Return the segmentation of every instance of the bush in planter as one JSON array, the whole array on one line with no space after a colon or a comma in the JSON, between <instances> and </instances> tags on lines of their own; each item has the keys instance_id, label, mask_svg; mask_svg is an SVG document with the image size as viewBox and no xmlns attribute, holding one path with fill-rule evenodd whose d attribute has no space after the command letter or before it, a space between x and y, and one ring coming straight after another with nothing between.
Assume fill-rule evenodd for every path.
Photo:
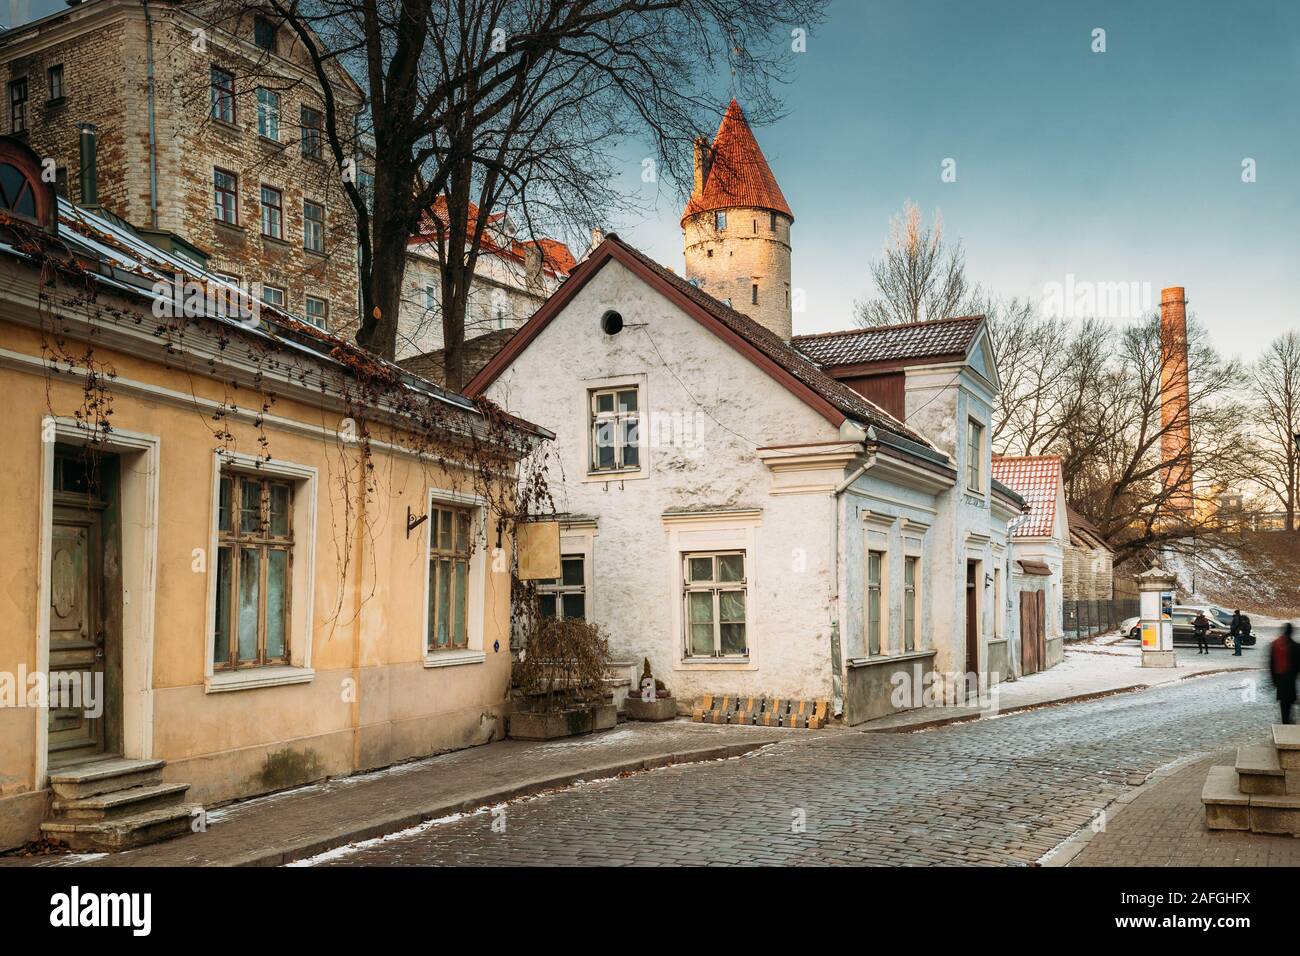
<instances>
[{"instance_id":1,"label":"bush in planter","mask_svg":"<svg viewBox=\"0 0 1300 956\"><path fill-rule=\"evenodd\" d=\"M671 698L671 694L662 680L653 677L648 656L643 661L643 670L639 685L639 691L637 696L646 701ZM651 684L654 689L653 695L649 691Z\"/></svg>"},{"instance_id":2,"label":"bush in planter","mask_svg":"<svg viewBox=\"0 0 1300 956\"><path fill-rule=\"evenodd\" d=\"M670 720L676 717L676 703L663 682L654 678L647 658L644 664L639 693L629 695L626 704L627 715L630 720L647 721L661 721Z\"/></svg>"},{"instance_id":3,"label":"bush in planter","mask_svg":"<svg viewBox=\"0 0 1300 956\"><path fill-rule=\"evenodd\" d=\"M600 703L604 695L604 679L610 660L608 641L598 626L581 620L544 618L533 615L524 646L514 669L515 683L526 698L529 711L553 713L588 708Z\"/></svg>"}]
</instances>

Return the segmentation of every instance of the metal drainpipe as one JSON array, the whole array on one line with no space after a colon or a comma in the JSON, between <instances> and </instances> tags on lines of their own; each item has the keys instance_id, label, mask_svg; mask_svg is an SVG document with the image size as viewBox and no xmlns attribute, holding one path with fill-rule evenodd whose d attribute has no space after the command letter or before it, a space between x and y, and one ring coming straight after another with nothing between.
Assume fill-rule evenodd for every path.
<instances>
[{"instance_id":1,"label":"metal drainpipe","mask_svg":"<svg viewBox=\"0 0 1300 956\"><path fill-rule=\"evenodd\" d=\"M842 664L843 660L839 622L839 529L840 521L839 508L841 495L863 474L876 463L876 454L872 450L865 462L831 492L832 527L831 556L832 573L831 628L832 681L833 695L833 712L836 717L842 716L844 707Z\"/></svg>"},{"instance_id":2,"label":"metal drainpipe","mask_svg":"<svg viewBox=\"0 0 1300 956\"><path fill-rule=\"evenodd\" d=\"M159 225L158 213L157 164L155 116L155 95L152 24L148 0L142 0L142 5L146 28L147 90L150 192L150 218L151 228L157 229Z\"/></svg>"}]
</instances>

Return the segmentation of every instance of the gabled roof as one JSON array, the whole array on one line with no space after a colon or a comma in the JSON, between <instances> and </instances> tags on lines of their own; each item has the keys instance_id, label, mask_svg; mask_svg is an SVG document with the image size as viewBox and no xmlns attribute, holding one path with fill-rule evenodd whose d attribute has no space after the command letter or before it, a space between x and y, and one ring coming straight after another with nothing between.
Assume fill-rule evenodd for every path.
<instances>
[{"instance_id":1,"label":"gabled roof","mask_svg":"<svg viewBox=\"0 0 1300 956\"><path fill-rule=\"evenodd\" d=\"M1108 543L1098 528L1076 510L1067 506L1066 512L1071 544L1091 549L1101 548L1113 552L1114 550Z\"/></svg>"},{"instance_id":2,"label":"gabled roof","mask_svg":"<svg viewBox=\"0 0 1300 956\"><path fill-rule=\"evenodd\" d=\"M703 185L692 193L683 213L682 222L699 213L738 207L752 207L773 210L793 219L793 214L736 100L732 99L710 148L710 159Z\"/></svg>"},{"instance_id":3,"label":"gabled roof","mask_svg":"<svg viewBox=\"0 0 1300 956\"><path fill-rule=\"evenodd\" d=\"M791 344L822 367L828 367L964 357L969 351L985 321L984 317L977 315L814 334L794 337Z\"/></svg>"},{"instance_id":4,"label":"gabled roof","mask_svg":"<svg viewBox=\"0 0 1300 956\"><path fill-rule=\"evenodd\" d=\"M837 427L847 419L891 433L929 449L934 449L927 439L849 387L825 374L795 349L765 327L709 295L611 234L584 259L550 299L522 326L499 353L465 387L466 395L479 396L528 346L595 274L612 259L620 263L691 316L819 413Z\"/></svg>"},{"instance_id":5,"label":"gabled roof","mask_svg":"<svg viewBox=\"0 0 1300 956\"><path fill-rule=\"evenodd\" d=\"M1017 493L1029 507L1029 512L1009 524L1012 538L1051 537L1055 526L1057 505L1062 479L1060 456L994 456L992 460L992 477Z\"/></svg>"}]
</instances>

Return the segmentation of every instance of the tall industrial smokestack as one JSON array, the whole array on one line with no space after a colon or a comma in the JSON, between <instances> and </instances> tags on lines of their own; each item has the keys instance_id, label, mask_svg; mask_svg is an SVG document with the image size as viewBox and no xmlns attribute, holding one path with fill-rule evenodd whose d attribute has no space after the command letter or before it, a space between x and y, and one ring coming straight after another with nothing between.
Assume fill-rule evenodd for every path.
<instances>
[{"instance_id":1,"label":"tall industrial smokestack","mask_svg":"<svg viewBox=\"0 0 1300 956\"><path fill-rule=\"evenodd\" d=\"M1162 289L1160 326L1161 340L1161 414L1162 434L1161 445L1167 503L1172 511L1190 515L1194 506L1192 482L1187 330L1185 289L1181 286Z\"/></svg>"}]
</instances>

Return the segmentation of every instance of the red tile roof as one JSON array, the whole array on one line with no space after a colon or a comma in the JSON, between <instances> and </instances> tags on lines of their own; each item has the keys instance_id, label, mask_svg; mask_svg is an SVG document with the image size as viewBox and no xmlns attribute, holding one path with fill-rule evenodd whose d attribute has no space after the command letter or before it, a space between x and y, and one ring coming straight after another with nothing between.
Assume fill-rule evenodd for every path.
<instances>
[{"instance_id":1,"label":"red tile roof","mask_svg":"<svg viewBox=\"0 0 1300 956\"><path fill-rule=\"evenodd\" d=\"M992 460L992 477L1006 485L1021 496L1029 506L1029 512L1009 524L1012 538L1051 537L1054 528L1058 495L1062 478L1060 456L994 456Z\"/></svg>"},{"instance_id":2,"label":"red tile roof","mask_svg":"<svg viewBox=\"0 0 1300 956\"><path fill-rule=\"evenodd\" d=\"M489 255L524 263L526 247L535 245L541 249L543 270L561 278L569 274L576 265L576 260L564 242L548 238L520 241L510 240L509 247L499 243L491 229L485 226L480 245L480 255ZM433 225L427 214L421 222L420 231L407 239L408 248L437 241ZM444 197L440 196L435 200L434 214L440 218L445 216L446 203ZM476 221L479 215L478 207L471 201L468 211L470 223ZM486 224L493 224L504 218L504 212L487 215Z\"/></svg>"},{"instance_id":3,"label":"red tile roof","mask_svg":"<svg viewBox=\"0 0 1300 956\"><path fill-rule=\"evenodd\" d=\"M711 146L708 174L702 187L693 192L683 212L682 221L700 213L737 207L751 207L773 210L793 219L793 214L737 102L732 99Z\"/></svg>"},{"instance_id":4,"label":"red tile roof","mask_svg":"<svg viewBox=\"0 0 1300 956\"><path fill-rule=\"evenodd\" d=\"M797 336L790 341L792 345L822 367L828 367L966 355L984 321L984 316L965 316L917 322Z\"/></svg>"}]
</instances>

